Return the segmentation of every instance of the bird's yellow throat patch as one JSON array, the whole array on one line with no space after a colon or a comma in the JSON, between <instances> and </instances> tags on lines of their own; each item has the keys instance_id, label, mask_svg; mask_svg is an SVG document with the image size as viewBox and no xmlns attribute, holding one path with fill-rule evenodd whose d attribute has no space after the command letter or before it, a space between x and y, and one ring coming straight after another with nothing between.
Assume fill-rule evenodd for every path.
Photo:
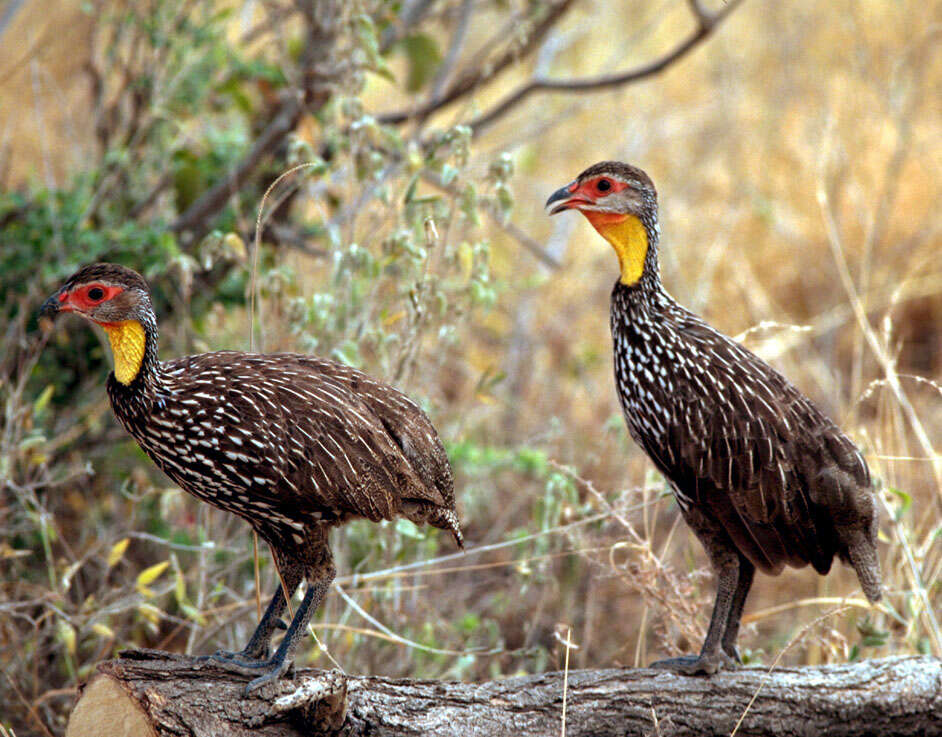
<instances>
[{"instance_id":1,"label":"bird's yellow throat patch","mask_svg":"<svg viewBox=\"0 0 942 737\"><path fill-rule=\"evenodd\" d=\"M146 343L146 335L143 327L137 320L130 320L112 323L101 323L109 338L114 357L114 368L115 378L124 385L129 385L138 375L144 358Z\"/></svg>"},{"instance_id":2,"label":"bird's yellow throat patch","mask_svg":"<svg viewBox=\"0 0 942 737\"><path fill-rule=\"evenodd\" d=\"M631 215L585 211L583 213L596 230L611 244L617 255L620 267L620 281L627 286L637 282L642 276L649 245L646 230L638 217Z\"/></svg>"}]
</instances>

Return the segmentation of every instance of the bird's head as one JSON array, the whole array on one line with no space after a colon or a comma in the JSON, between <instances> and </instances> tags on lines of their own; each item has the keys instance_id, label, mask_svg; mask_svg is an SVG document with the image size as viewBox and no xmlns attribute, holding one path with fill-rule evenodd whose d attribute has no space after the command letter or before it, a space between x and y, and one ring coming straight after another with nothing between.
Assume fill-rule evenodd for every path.
<instances>
[{"instance_id":1,"label":"bird's head","mask_svg":"<svg viewBox=\"0 0 942 737\"><path fill-rule=\"evenodd\" d=\"M153 328L153 312L147 283L137 272L117 264L97 263L83 267L69 278L62 286L45 301L40 310L40 316L52 318L61 313L73 313L101 326L108 335L115 357L115 376L121 383L130 384L139 373L146 349L146 326Z\"/></svg>"},{"instance_id":2,"label":"bird's head","mask_svg":"<svg viewBox=\"0 0 942 737\"><path fill-rule=\"evenodd\" d=\"M604 161L587 168L574 180L552 194L546 203L551 215L567 210L578 210L613 247L619 259L621 270L621 282L633 285L642 275L650 247L657 236L657 197L654 184L645 172L638 168L621 162Z\"/></svg>"}]
</instances>

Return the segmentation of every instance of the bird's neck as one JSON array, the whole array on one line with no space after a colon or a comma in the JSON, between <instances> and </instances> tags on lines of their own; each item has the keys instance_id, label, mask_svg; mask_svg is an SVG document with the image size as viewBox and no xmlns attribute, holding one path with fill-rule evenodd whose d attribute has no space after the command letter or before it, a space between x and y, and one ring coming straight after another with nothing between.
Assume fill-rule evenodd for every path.
<instances>
[{"instance_id":1,"label":"bird's neck","mask_svg":"<svg viewBox=\"0 0 942 737\"><path fill-rule=\"evenodd\" d=\"M659 285L657 250L659 232L656 219L652 219L618 213L583 211L586 217L600 235L608 241L617 255L620 271L619 282L625 286L644 285Z\"/></svg>"},{"instance_id":2,"label":"bird's neck","mask_svg":"<svg viewBox=\"0 0 942 737\"><path fill-rule=\"evenodd\" d=\"M102 323L102 327L108 336L114 357L114 372L116 380L126 386L130 385L141 373L147 351L147 337L145 327L137 320L127 320L119 322Z\"/></svg>"},{"instance_id":3,"label":"bird's neck","mask_svg":"<svg viewBox=\"0 0 942 737\"><path fill-rule=\"evenodd\" d=\"M634 279L626 279L624 267L619 279L615 282L611 304L613 333L625 330L646 332L643 326L654 320L655 321L679 307L676 302L664 288L660 278L658 258L659 228L655 217L649 221L634 218L643 227L644 236L635 235L637 239L646 238L646 248L642 265L629 274ZM617 254L619 249L613 244Z\"/></svg>"},{"instance_id":4,"label":"bird's neck","mask_svg":"<svg viewBox=\"0 0 942 737\"><path fill-rule=\"evenodd\" d=\"M154 396L161 383L161 369L158 357L158 349L156 319L149 314L142 318L101 324L109 339L114 358L113 382L123 395Z\"/></svg>"}]
</instances>

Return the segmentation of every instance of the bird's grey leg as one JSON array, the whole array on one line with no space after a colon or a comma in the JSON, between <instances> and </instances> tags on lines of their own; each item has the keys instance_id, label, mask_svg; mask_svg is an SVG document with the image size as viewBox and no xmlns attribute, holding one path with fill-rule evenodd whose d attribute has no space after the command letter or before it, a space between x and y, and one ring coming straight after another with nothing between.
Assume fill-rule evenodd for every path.
<instances>
[{"instance_id":1,"label":"bird's grey leg","mask_svg":"<svg viewBox=\"0 0 942 737\"><path fill-rule=\"evenodd\" d=\"M302 636L313 613L318 609L332 582L336 573L329 551L324 547L325 556L323 562L307 574L308 582L306 594L293 619L286 634L272 658L251 668L266 668L267 672L251 681L245 688L246 695L268 683L276 680L287 671L291 664L294 652Z\"/></svg>"},{"instance_id":2,"label":"bird's grey leg","mask_svg":"<svg viewBox=\"0 0 942 737\"><path fill-rule=\"evenodd\" d=\"M756 567L744 556L740 556L738 581L736 585L724 634L722 640L722 650L737 663L742 664L736 645L744 605L753 581Z\"/></svg>"},{"instance_id":3,"label":"bird's grey leg","mask_svg":"<svg viewBox=\"0 0 942 737\"><path fill-rule=\"evenodd\" d=\"M334 578L336 571L327 542L327 530L323 528L307 530L308 536L304 549L297 549L293 552L304 557L296 559L288 558L277 548L271 547L286 583L297 585L299 578L303 576L307 581L306 593L291 622L283 639L272 657L266 659L250 660L229 659L220 661L220 665L228 669L245 673L262 673L245 687L246 695L266 684L275 681L288 670L292 662L293 655L312 615L318 609ZM270 638L276 618L274 612L278 607L274 599L269 608L272 612L271 618L265 617L256 632L261 642ZM290 571L292 582L286 579ZM253 646L251 641L247 649Z\"/></svg>"},{"instance_id":4,"label":"bird's grey leg","mask_svg":"<svg viewBox=\"0 0 942 737\"><path fill-rule=\"evenodd\" d=\"M303 568L297 564L280 569L283 585L281 581L261 621L241 654L247 658L258 659L267 658L269 645L273 632L279 625L284 626L280 618L286 607L286 603L297 589L303 576Z\"/></svg>"},{"instance_id":5,"label":"bird's grey leg","mask_svg":"<svg viewBox=\"0 0 942 737\"><path fill-rule=\"evenodd\" d=\"M732 663L732 658L721 649L721 645L731 610L739 576L739 562L734 554L731 559L718 571L718 587L713 611L708 631L699 656L689 655L657 661L650 667L672 670L688 675L703 674L713 674Z\"/></svg>"},{"instance_id":6,"label":"bird's grey leg","mask_svg":"<svg viewBox=\"0 0 942 737\"><path fill-rule=\"evenodd\" d=\"M286 607L286 588L288 599L293 595L303 577L303 566L293 562L285 564L279 561L279 569L284 585L279 581L277 589L259 623L245 648L239 652L233 652L222 650L199 659L210 659L224 664L229 663L245 667L261 662L265 662L269 655L268 650L270 641L275 629L284 625L280 618Z\"/></svg>"},{"instance_id":7,"label":"bird's grey leg","mask_svg":"<svg viewBox=\"0 0 942 737\"><path fill-rule=\"evenodd\" d=\"M671 670L688 675L701 674L712 674L726 667L734 665L734 660L722 648L727 627L740 581L741 557L732 542L719 524L692 507L684 510L685 518L703 544L718 578L716 597L708 631L699 655L684 656L657 661L651 667ZM742 596L743 602L749 587L745 585Z\"/></svg>"}]
</instances>

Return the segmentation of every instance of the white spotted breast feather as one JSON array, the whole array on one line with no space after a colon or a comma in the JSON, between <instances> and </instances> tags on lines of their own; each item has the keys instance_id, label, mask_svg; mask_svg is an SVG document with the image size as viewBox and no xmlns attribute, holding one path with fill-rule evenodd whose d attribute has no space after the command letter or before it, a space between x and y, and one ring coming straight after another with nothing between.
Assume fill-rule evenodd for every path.
<instances>
[{"instance_id":1,"label":"white spotted breast feather","mask_svg":"<svg viewBox=\"0 0 942 737\"><path fill-rule=\"evenodd\" d=\"M164 394L145 416L128 415L115 406L119 418L156 464L187 491L215 505L241 515L261 532L267 524L296 527L310 522L342 520L355 515L375 521L397 517L406 501L454 510L454 496L451 473L443 446L432 424L418 406L396 390L350 367L305 355L218 352L180 358L161 364Z\"/></svg>"},{"instance_id":2,"label":"white spotted breast feather","mask_svg":"<svg viewBox=\"0 0 942 737\"><path fill-rule=\"evenodd\" d=\"M662 294L659 303L633 301L627 289L616 284L612 315L616 380L630 432L681 497L682 507L690 503L708 511L724 525L743 553L766 572L809 562L824 573L838 550L832 520L865 512L857 507L872 504L869 471L858 449L818 408L775 369Z\"/></svg>"}]
</instances>

